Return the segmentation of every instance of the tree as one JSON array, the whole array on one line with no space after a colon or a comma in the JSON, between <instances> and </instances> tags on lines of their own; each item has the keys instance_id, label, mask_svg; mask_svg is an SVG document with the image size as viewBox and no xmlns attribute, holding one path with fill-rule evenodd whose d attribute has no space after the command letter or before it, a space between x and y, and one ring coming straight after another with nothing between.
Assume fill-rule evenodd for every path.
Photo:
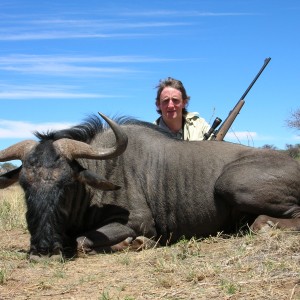
<instances>
[{"instance_id":1,"label":"tree","mask_svg":"<svg viewBox=\"0 0 300 300\"><path fill-rule=\"evenodd\" d=\"M264 145L260 148L265 149L277 150L277 147L273 145L267 144Z\"/></svg>"},{"instance_id":2,"label":"tree","mask_svg":"<svg viewBox=\"0 0 300 300\"><path fill-rule=\"evenodd\" d=\"M291 112L291 114L290 118L286 120L286 123L289 128L294 128L300 131L300 108L299 108L296 110Z\"/></svg>"},{"instance_id":3,"label":"tree","mask_svg":"<svg viewBox=\"0 0 300 300\"><path fill-rule=\"evenodd\" d=\"M291 156L293 158L298 158L300 155L300 144L293 145L289 144L286 144L286 150L289 156Z\"/></svg>"}]
</instances>

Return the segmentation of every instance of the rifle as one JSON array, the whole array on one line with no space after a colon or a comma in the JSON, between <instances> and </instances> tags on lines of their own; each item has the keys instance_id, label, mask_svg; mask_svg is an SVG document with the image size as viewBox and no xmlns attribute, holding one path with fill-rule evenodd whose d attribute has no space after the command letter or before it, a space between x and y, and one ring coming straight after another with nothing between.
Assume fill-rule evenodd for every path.
<instances>
[{"instance_id":1,"label":"rifle","mask_svg":"<svg viewBox=\"0 0 300 300\"><path fill-rule=\"evenodd\" d=\"M222 141L233 123L235 119L239 113L245 102L245 98L248 93L255 83L256 81L264 70L268 63L270 62L271 58L266 58L263 65L260 70L242 96L233 109L230 111L228 116L220 127L217 132L216 129L218 126L222 121L220 118L216 118L212 126L208 132L204 135L204 140L208 139L213 133L213 135L211 139L212 140Z\"/></svg>"}]
</instances>

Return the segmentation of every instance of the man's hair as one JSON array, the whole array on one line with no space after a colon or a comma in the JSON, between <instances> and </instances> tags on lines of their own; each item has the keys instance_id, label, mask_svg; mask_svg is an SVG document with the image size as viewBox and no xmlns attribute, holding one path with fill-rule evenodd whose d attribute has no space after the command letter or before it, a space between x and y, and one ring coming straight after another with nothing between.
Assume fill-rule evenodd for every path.
<instances>
[{"instance_id":1,"label":"man's hair","mask_svg":"<svg viewBox=\"0 0 300 300\"><path fill-rule=\"evenodd\" d=\"M190 96L187 95L185 88L181 81L173 78L172 77L168 77L168 78L161 80L160 80L158 85L156 86L157 90L156 103L156 107L160 102L160 96L162 92L165 87L171 87L176 89L180 91L182 95L183 100L186 100L186 108L188 104L189 99L190 101ZM187 114L188 112L185 107L182 111L183 114ZM161 110L157 108L157 112L160 114L162 114Z\"/></svg>"}]
</instances>

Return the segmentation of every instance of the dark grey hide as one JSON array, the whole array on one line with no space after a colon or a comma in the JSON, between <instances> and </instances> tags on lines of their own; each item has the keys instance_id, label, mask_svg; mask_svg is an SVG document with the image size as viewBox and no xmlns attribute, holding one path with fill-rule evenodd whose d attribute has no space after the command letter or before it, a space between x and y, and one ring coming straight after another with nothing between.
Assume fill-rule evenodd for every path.
<instances>
[{"instance_id":1,"label":"dark grey hide","mask_svg":"<svg viewBox=\"0 0 300 300\"><path fill-rule=\"evenodd\" d=\"M31 246L30 251L32 255L51 255L65 252L68 247L90 252L106 249L122 249L138 236L143 236L157 240L163 245L175 242L180 238L203 237L232 229L239 220L245 217L256 219L252 227L255 231L266 225L276 225L281 228L300 230L300 164L291 158L277 151L252 148L232 143L212 141L189 142L171 138L154 125L140 122L127 121L116 127L121 135L116 143L115 133L109 128L104 130L101 121L94 117L82 124L66 130L45 134L37 134L41 142L26 141L26 151L18 144L0 152L0 162L18 158L22 160L22 167L1 176L0 185L3 188L18 180L25 191L27 210L26 218L31 236ZM85 149L81 150L81 145L89 146L89 150L98 153L86 154ZM79 140L78 144L67 145L74 140ZM120 142L121 146L115 146Z\"/></svg>"}]
</instances>

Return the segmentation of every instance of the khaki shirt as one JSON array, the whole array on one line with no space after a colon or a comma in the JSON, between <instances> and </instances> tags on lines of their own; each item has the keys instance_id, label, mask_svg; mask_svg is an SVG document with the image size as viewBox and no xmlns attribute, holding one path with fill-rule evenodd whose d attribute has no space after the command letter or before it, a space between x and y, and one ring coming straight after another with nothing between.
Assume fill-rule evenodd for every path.
<instances>
[{"instance_id":1,"label":"khaki shirt","mask_svg":"<svg viewBox=\"0 0 300 300\"><path fill-rule=\"evenodd\" d=\"M199 117L199 114L194 112L190 112L183 116L185 120L183 128L183 132L181 130L177 133L172 133L163 120L162 117L158 118L154 123L159 126L162 127L171 133L176 137L180 139L184 138L184 140L192 141L199 140L203 140L204 138L204 134L208 132L211 126L206 122L204 118Z\"/></svg>"}]
</instances>

